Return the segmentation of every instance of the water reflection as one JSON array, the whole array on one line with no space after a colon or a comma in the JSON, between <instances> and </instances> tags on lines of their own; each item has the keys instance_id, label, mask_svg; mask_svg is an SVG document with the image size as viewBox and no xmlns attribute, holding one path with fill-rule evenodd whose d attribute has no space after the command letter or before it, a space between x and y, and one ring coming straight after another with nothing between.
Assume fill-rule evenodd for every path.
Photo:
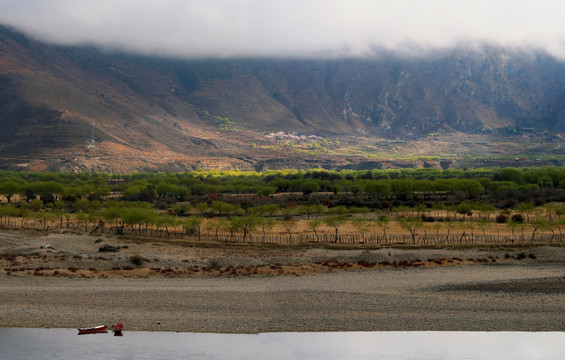
<instances>
[{"instance_id":1,"label":"water reflection","mask_svg":"<svg viewBox=\"0 0 565 360\"><path fill-rule=\"evenodd\" d=\"M549 332L528 333L520 332L360 332L332 333L268 333L256 335L145 332L124 332L124 337L116 337L104 334L85 336L76 336L76 329L38 329L0 328L0 358L17 360L22 359L121 359L283 359L491 359L565 359L565 333Z\"/></svg>"}]
</instances>

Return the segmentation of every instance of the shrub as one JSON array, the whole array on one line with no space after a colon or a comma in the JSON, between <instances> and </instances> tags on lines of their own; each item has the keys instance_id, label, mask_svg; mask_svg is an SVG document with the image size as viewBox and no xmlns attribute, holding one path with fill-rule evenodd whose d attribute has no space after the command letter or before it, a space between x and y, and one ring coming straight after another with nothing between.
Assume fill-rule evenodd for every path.
<instances>
[{"instance_id":1,"label":"shrub","mask_svg":"<svg viewBox=\"0 0 565 360\"><path fill-rule=\"evenodd\" d=\"M495 221L497 223L506 223L508 221L508 217L507 216L503 214L500 214L496 216Z\"/></svg>"},{"instance_id":2,"label":"shrub","mask_svg":"<svg viewBox=\"0 0 565 360\"><path fill-rule=\"evenodd\" d=\"M510 220L516 223L523 223L523 216L520 214L513 214L510 218Z\"/></svg>"},{"instance_id":3,"label":"shrub","mask_svg":"<svg viewBox=\"0 0 565 360\"><path fill-rule=\"evenodd\" d=\"M130 258L130 262L135 266L138 267L143 265L145 261L145 260L142 256L138 255L135 255Z\"/></svg>"},{"instance_id":4,"label":"shrub","mask_svg":"<svg viewBox=\"0 0 565 360\"><path fill-rule=\"evenodd\" d=\"M423 222L434 222L435 220L436 219L432 216L426 215L422 215L421 218Z\"/></svg>"}]
</instances>

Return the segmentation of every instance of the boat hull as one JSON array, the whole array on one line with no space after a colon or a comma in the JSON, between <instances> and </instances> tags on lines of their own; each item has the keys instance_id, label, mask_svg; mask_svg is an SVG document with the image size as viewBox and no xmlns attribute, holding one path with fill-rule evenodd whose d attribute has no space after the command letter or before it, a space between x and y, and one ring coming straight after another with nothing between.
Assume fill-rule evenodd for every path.
<instances>
[{"instance_id":1,"label":"boat hull","mask_svg":"<svg viewBox=\"0 0 565 360\"><path fill-rule=\"evenodd\" d=\"M99 325L101 326L97 326L88 328L80 328L78 329L79 333L78 332L79 335L90 334L103 333L107 333L107 330L108 326L103 325Z\"/></svg>"}]
</instances>

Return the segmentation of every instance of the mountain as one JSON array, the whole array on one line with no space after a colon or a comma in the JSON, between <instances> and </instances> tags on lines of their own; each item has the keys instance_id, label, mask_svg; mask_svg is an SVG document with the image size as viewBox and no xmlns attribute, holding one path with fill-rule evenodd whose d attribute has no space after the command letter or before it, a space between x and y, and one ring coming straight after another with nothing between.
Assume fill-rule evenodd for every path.
<instances>
[{"instance_id":1,"label":"mountain","mask_svg":"<svg viewBox=\"0 0 565 360\"><path fill-rule=\"evenodd\" d=\"M166 170L177 171L202 168L259 170L278 167L319 167L339 168L384 156L403 155L505 155L532 151L558 154L565 129L565 63L542 52L509 50L485 45L474 49L456 49L412 58L381 52L367 59L172 59L128 54L87 46L73 47L52 45L34 40L6 27L0 27L0 167L41 170L126 172ZM524 148L524 137L537 147ZM94 130L94 146L87 146Z\"/></svg>"}]
</instances>

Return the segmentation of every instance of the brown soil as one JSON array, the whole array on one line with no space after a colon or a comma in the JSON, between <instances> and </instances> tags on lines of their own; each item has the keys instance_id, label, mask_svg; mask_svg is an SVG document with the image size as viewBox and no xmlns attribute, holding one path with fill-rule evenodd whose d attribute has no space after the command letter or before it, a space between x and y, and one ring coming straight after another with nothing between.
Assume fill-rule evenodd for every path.
<instances>
[{"instance_id":1,"label":"brown soil","mask_svg":"<svg viewBox=\"0 0 565 360\"><path fill-rule=\"evenodd\" d=\"M565 261L565 249L544 247L524 248L429 248L348 246L309 244L295 245L271 245L216 243L196 243L186 241L114 236L94 236L67 231L47 233L24 231L5 231L0 236L0 274L16 276L100 277L183 277L206 276L266 276L289 275L301 276L306 274L371 269L452 266L486 263L547 262ZM100 251L106 248L112 251Z\"/></svg>"}]
</instances>

